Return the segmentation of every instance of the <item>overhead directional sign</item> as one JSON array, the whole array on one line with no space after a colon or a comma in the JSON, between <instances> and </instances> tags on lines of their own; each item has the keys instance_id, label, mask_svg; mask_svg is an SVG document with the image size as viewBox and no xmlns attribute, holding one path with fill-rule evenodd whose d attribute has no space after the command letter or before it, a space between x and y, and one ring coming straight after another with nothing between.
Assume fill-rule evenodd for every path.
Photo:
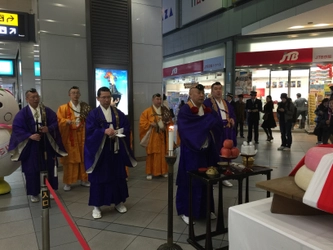
<instances>
[{"instance_id":1,"label":"overhead directional sign","mask_svg":"<svg viewBox=\"0 0 333 250\"><path fill-rule=\"evenodd\" d=\"M19 24L18 18L18 14L10 13L0 12L0 25L14 26L18 26Z\"/></svg>"},{"instance_id":2,"label":"overhead directional sign","mask_svg":"<svg viewBox=\"0 0 333 250\"><path fill-rule=\"evenodd\" d=\"M0 10L0 40L26 41L35 41L35 25L34 21L35 17L27 13L11 11L12 10Z\"/></svg>"},{"instance_id":3,"label":"overhead directional sign","mask_svg":"<svg viewBox=\"0 0 333 250\"><path fill-rule=\"evenodd\" d=\"M16 28L11 27L10 29L9 27L9 34L12 35L16 35L17 31L16 33Z\"/></svg>"},{"instance_id":4,"label":"overhead directional sign","mask_svg":"<svg viewBox=\"0 0 333 250\"><path fill-rule=\"evenodd\" d=\"M5 34L6 36L7 32L7 27L3 26L0 26L0 34Z\"/></svg>"}]
</instances>

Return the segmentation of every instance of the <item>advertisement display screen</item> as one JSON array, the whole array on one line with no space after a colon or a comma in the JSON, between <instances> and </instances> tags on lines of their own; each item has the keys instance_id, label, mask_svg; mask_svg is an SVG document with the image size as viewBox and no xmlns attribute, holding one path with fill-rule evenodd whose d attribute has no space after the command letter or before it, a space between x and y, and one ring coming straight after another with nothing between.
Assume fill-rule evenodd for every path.
<instances>
[{"instance_id":1,"label":"advertisement display screen","mask_svg":"<svg viewBox=\"0 0 333 250\"><path fill-rule=\"evenodd\" d=\"M126 115L128 115L128 70L123 70L107 68L95 68L95 84L96 92L101 87L106 87L110 88L112 97L111 101L111 105L114 105ZM96 100L96 106L99 106L99 102Z\"/></svg>"},{"instance_id":2,"label":"advertisement display screen","mask_svg":"<svg viewBox=\"0 0 333 250\"><path fill-rule=\"evenodd\" d=\"M36 76L40 76L40 62L36 61L34 63L34 75Z\"/></svg>"},{"instance_id":3,"label":"advertisement display screen","mask_svg":"<svg viewBox=\"0 0 333 250\"><path fill-rule=\"evenodd\" d=\"M13 60L0 60L0 76L14 76L14 64Z\"/></svg>"}]
</instances>

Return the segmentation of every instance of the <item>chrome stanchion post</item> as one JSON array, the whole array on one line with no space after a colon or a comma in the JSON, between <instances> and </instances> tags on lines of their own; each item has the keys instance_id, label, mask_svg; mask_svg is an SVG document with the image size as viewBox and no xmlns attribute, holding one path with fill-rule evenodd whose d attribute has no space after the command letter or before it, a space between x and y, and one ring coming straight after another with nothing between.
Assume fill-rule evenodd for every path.
<instances>
[{"instance_id":1,"label":"chrome stanchion post","mask_svg":"<svg viewBox=\"0 0 333 250\"><path fill-rule=\"evenodd\" d=\"M42 219L42 249L45 250L49 250L50 248L50 235L49 218L49 214L50 198L49 191L46 185L45 180L46 180L48 176L47 172L42 171L40 174L41 191L42 199L42 215L41 213Z\"/></svg>"},{"instance_id":2,"label":"chrome stanchion post","mask_svg":"<svg viewBox=\"0 0 333 250\"><path fill-rule=\"evenodd\" d=\"M173 249L178 250L182 250L182 248L178 245L173 242L173 186L174 164L176 160L176 155L174 155L174 151L173 150L169 150L168 154L165 158L168 165L168 218L167 239L167 243L161 245L158 249L159 250L171 250Z\"/></svg>"}]
</instances>

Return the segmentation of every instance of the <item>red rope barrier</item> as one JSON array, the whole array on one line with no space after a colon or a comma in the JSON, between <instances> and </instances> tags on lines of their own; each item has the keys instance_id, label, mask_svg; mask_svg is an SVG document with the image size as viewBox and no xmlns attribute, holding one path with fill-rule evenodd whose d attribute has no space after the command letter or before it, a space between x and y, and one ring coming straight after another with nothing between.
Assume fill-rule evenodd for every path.
<instances>
[{"instance_id":1,"label":"red rope barrier","mask_svg":"<svg viewBox=\"0 0 333 250\"><path fill-rule=\"evenodd\" d=\"M83 248L85 250L90 250L90 248L86 241L76 226L64 207L47 179L45 179L46 185L53 196L56 203L61 211L67 222L71 228L79 242Z\"/></svg>"}]
</instances>

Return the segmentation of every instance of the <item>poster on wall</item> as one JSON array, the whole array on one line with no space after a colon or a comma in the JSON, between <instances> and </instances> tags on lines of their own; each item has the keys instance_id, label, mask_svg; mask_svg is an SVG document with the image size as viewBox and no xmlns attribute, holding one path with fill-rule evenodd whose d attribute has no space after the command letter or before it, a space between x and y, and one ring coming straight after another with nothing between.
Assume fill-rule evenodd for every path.
<instances>
[{"instance_id":1,"label":"poster on wall","mask_svg":"<svg viewBox=\"0 0 333 250\"><path fill-rule=\"evenodd\" d=\"M235 75L235 95L243 94L244 95L250 95L250 93L252 89L252 72L238 71L237 71Z\"/></svg>"},{"instance_id":2,"label":"poster on wall","mask_svg":"<svg viewBox=\"0 0 333 250\"><path fill-rule=\"evenodd\" d=\"M95 68L95 84L96 92L101 87L106 87L110 88L111 92L111 105L114 105L126 115L128 115L128 70L123 70L108 68ZM96 101L96 106L98 106L100 102Z\"/></svg>"}]
</instances>

